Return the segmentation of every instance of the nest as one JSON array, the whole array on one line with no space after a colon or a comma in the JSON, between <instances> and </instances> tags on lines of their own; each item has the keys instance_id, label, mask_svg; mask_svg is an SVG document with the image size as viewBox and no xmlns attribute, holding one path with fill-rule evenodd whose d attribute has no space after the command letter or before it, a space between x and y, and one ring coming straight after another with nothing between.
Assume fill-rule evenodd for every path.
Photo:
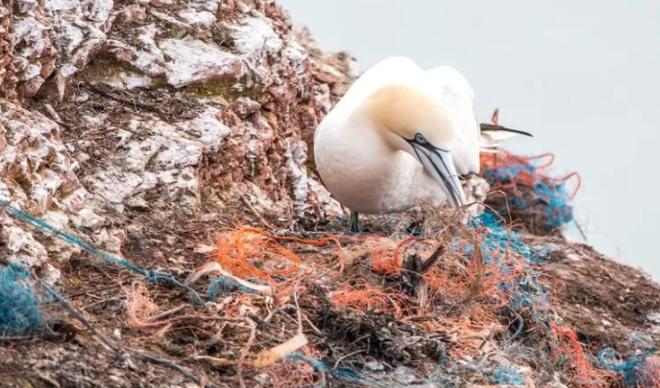
<instances>
[{"instance_id":1,"label":"nest","mask_svg":"<svg viewBox=\"0 0 660 388\"><path fill-rule=\"evenodd\" d=\"M623 360L594 356L598 351L560 319L550 291L541 284L539 268L552 256L553 247L530 243L503 215L500 200L491 196L486 202L493 208L465 224L462 212L423 206L398 218L368 217L373 233L356 235L331 234L338 226L329 223L327 231L277 231L239 225L216 232L214 246L205 246L196 270L189 273L186 281L154 276L155 272L121 259L109 263L118 266L99 279L97 266L88 264L70 269L69 276L97 291L87 291L94 299L86 304L86 315L100 314L92 325L70 299L57 298L89 331L116 352L122 350L142 360L166 366L201 384L219 380L242 386L312 386L320 384L382 386L430 382L445 385L476 384L545 384L559 376L563 381L602 387L626 381L653 387L657 366L651 354L638 356L624 371ZM538 196L536 187L551 182L525 159L505 154L506 167L486 164L486 175L498 191L508 191L507 204ZM548 214L548 200L537 199L532 208L507 208L512 218L538 233L556 233ZM31 296L12 284L28 279L0 271L1 281L13 285L0 287L8 312L21 308L19 301L35 302L34 298L7 299L6 291ZM95 306L105 306L109 300L120 300L116 313L103 315ZM108 339L101 332L122 329L125 340ZM102 290L115 287L117 295L103 296ZM515 166L521 167L514 175L502 174ZM143 277L128 277L128 270ZM410 234L410 225L415 225L415 235ZM136 350L137 345L154 352ZM10 322L0 316L0 325Z\"/></svg>"}]
</instances>

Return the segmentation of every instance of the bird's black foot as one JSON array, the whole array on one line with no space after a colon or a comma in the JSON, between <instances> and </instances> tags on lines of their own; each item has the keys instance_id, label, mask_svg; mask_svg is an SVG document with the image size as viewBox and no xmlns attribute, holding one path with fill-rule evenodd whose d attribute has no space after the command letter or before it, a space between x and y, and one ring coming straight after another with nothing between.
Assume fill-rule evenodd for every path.
<instances>
[{"instance_id":1,"label":"bird's black foot","mask_svg":"<svg viewBox=\"0 0 660 388\"><path fill-rule=\"evenodd\" d=\"M358 233L360 232L358 219L359 217L358 213L354 211L351 211L349 224L350 232L353 233Z\"/></svg>"},{"instance_id":2,"label":"bird's black foot","mask_svg":"<svg viewBox=\"0 0 660 388\"><path fill-rule=\"evenodd\" d=\"M349 220L343 219L340 220L340 225L348 228L345 230L339 234L348 234L367 233L371 232L371 229L362 227L362 229L359 225L358 219L359 217L357 212L351 211Z\"/></svg>"}]
</instances>

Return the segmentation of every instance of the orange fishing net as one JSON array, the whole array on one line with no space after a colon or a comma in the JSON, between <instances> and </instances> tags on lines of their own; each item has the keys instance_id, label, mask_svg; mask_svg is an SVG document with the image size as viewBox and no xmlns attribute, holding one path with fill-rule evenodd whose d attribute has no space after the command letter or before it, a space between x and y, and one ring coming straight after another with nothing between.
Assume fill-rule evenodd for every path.
<instances>
[{"instance_id":1,"label":"orange fishing net","mask_svg":"<svg viewBox=\"0 0 660 388\"><path fill-rule=\"evenodd\" d=\"M221 234L217 241L217 249L214 257L222 266L236 276L248 278L253 277L268 281L274 281L273 276L289 277L295 274L301 262L300 257L292 251L283 247L274 240L271 235L260 229L249 227L242 227L237 230Z\"/></svg>"},{"instance_id":2,"label":"orange fishing net","mask_svg":"<svg viewBox=\"0 0 660 388\"><path fill-rule=\"evenodd\" d=\"M395 292L386 292L366 282L356 286L342 285L340 290L330 293L330 300L337 306L352 309L363 312L370 310L386 313L391 313L398 318L402 318L402 305L405 301L403 296Z\"/></svg>"},{"instance_id":3,"label":"orange fishing net","mask_svg":"<svg viewBox=\"0 0 660 388\"><path fill-rule=\"evenodd\" d=\"M339 238L335 236L325 237L321 239L304 239L296 237L276 236L258 228L244 226L233 231L222 233L217 240L217 248L215 252L215 260L235 276L246 278L254 277L270 282L274 281L274 276L288 278L296 274L302 261L298 254L283 246L278 242L289 242L315 246L324 246L330 244L336 244L340 263L344 263Z\"/></svg>"},{"instance_id":4,"label":"orange fishing net","mask_svg":"<svg viewBox=\"0 0 660 388\"><path fill-rule=\"evenodd\" d=\"M576 333L572 329L561 326L555 322L551 322L551 334L554 339L551 346L553 356L562 369L572 377L574 383L586 387L605 387L610 386L607 378L611 377L612 373L600 369L596 369L586 356L583 346L579 341Z\"/></svg>"}]
</instances>

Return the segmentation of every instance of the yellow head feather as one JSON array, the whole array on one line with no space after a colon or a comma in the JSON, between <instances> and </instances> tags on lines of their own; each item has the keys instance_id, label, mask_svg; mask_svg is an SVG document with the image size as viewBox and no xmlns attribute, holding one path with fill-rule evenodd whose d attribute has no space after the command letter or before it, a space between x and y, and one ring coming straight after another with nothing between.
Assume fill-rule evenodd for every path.
<instances>
[{"instance_id":1,"label":"yellow head feather","mask_svg":"<svg viewBox=\"0 0 660 388\"><path fill-rule=\"evenodd\" d=\"M454 127L448 113L441 102L419 88L408 85L392 85L381 88L371 95L364 103L362 108L371 119L378 124L377 127L383 130L406 139L413 139L416 133L422 133L429 142L435 146L444 147L451 143L454 138Z\"/></svg>"}]
</instances>

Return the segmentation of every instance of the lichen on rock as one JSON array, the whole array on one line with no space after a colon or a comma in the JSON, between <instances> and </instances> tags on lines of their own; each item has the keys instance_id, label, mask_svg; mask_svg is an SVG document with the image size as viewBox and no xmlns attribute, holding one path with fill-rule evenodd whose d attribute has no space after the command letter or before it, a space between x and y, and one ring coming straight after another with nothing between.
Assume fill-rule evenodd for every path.
<instances>
[{"instance_id":1,"label":"lichen on rock","mask_svg":"<svg viewBox=\"0 0 660 388\"><path fill-rule=\"evenodd\" d=\"M304 217L338 213L342 210L305 166L311 151L309 135L329 108L328 94L318 93L350 78L341 67L330 71L341 61L323 66L330 75L319 81L308 47L316 47L309 39L294 32L285 13L275 3L242 1L223 3L214 0L180 3L164 1L116 2L109 0L68 1L51 0L42 2L16 1L14 8L0 8L2 68L2 176L14 202L37 216L45 217L61 228L70 228L118 253L123 243L121 231L131 226L132 213L149 211L155 221L175 217L192 219L204 202L206 187L215 187L247 195L254 203L274 201L286 217ZM44 237L33 237L29 228L21 235L11 219L4 218L7 227L3 232L18 256L22 250L30 250L34 266L47 262L48 252L64 258L71 255L64 246Z\"/></svg>"}]
</instances>

